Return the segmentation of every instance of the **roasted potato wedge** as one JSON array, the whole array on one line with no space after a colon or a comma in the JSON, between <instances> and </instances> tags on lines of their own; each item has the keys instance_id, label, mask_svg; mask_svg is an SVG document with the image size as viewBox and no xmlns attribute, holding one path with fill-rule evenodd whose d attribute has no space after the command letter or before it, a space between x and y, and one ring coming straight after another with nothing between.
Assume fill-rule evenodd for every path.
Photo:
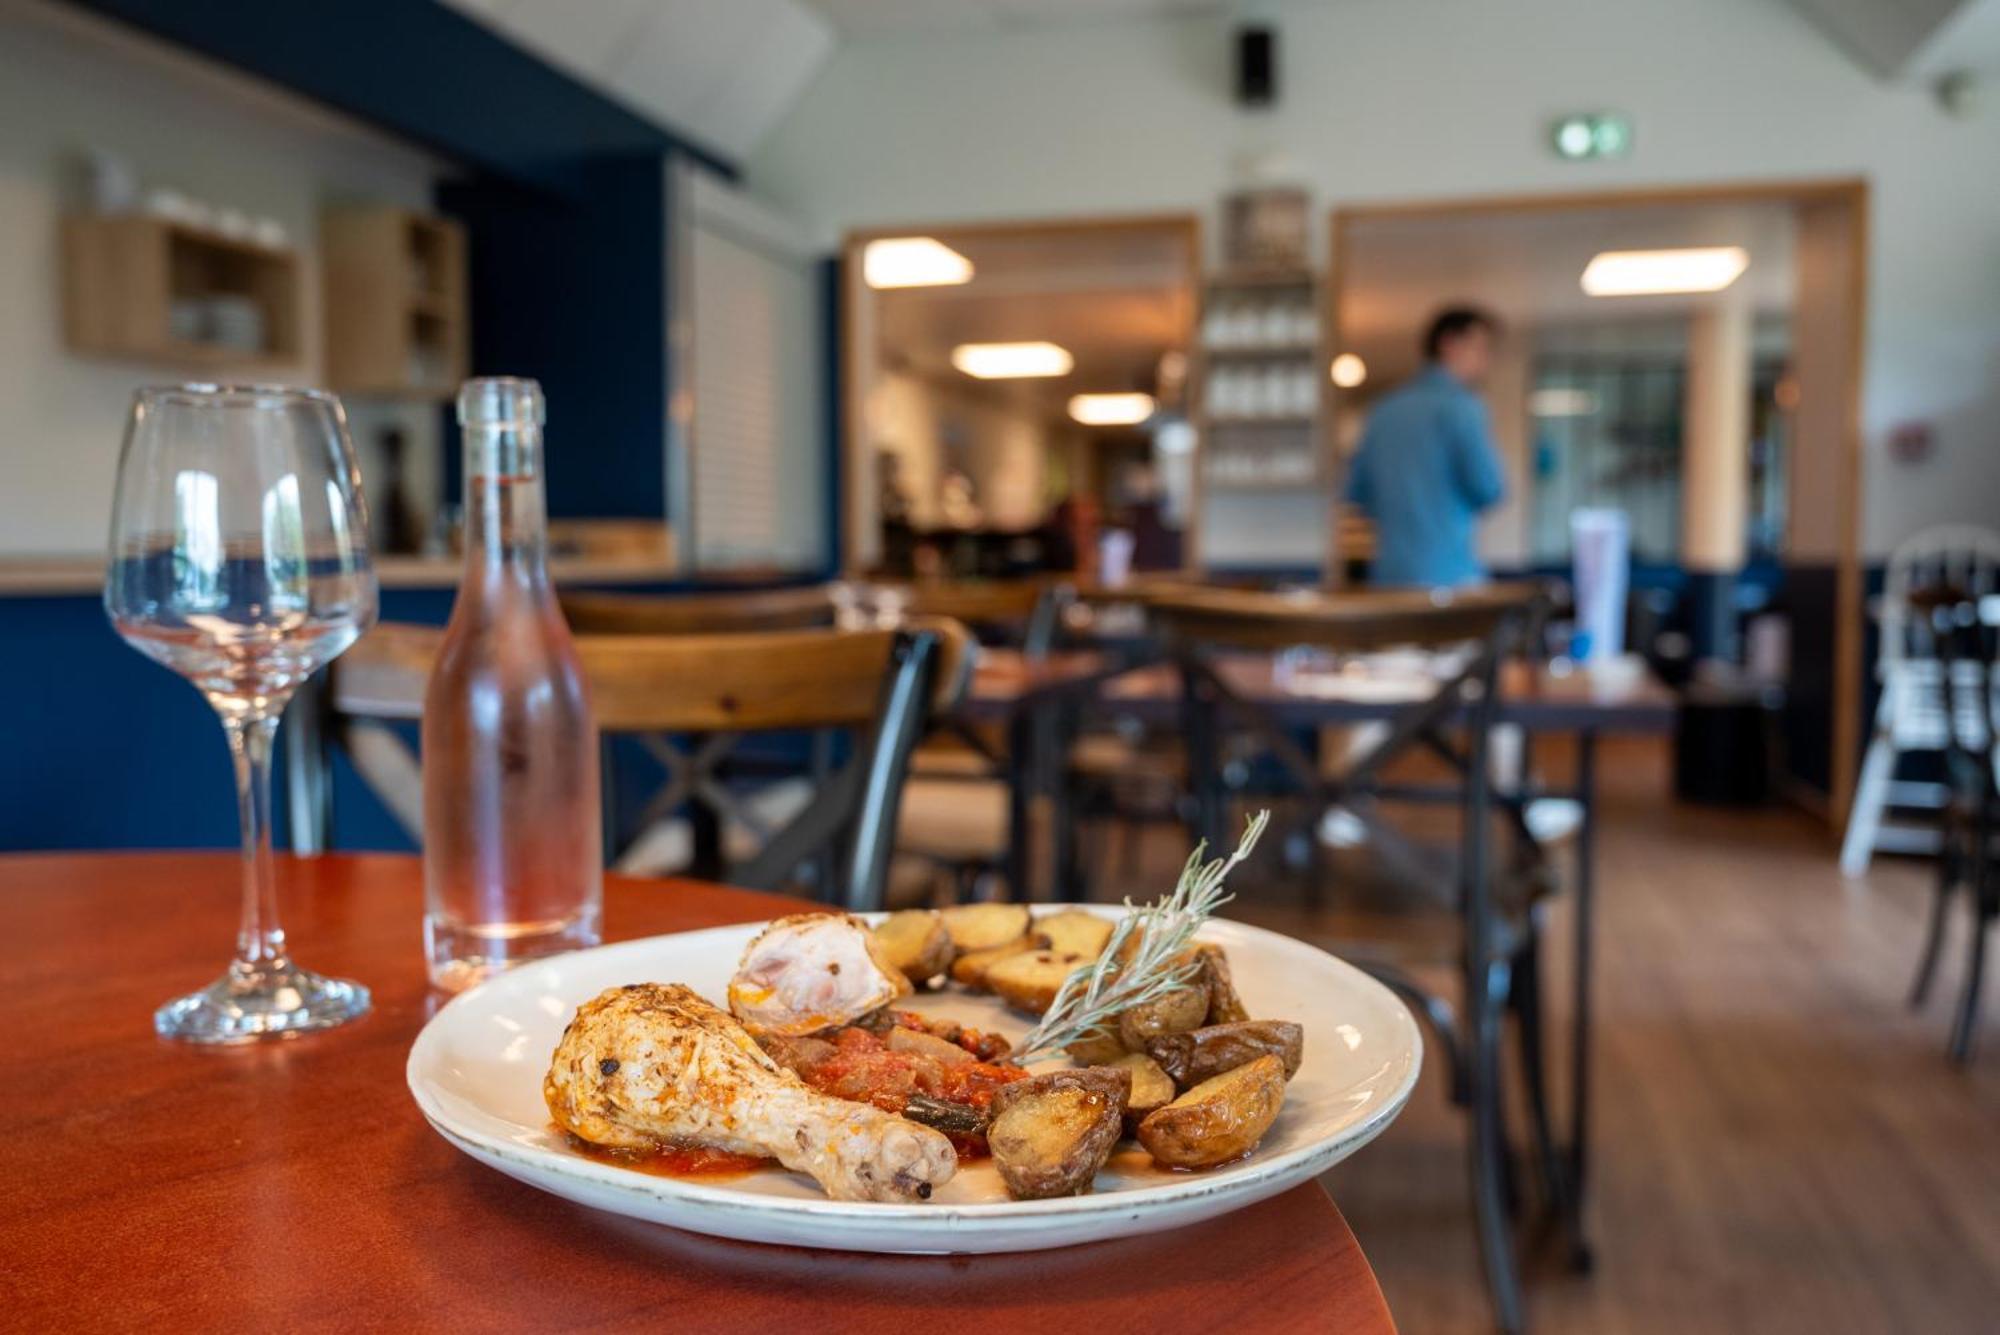
<instances>
[{"instance_id":1,"label":"roasted potato wedge","mask_svg":"<svg viewBox=\"0 0 2000 1335\"><path fill-rule=\"evenodd\" d=\"M1094 1066L1110 1064L1128 1052L1115 1023L1105 1023L1064 1048L1067 1055L1080 1066Z\"/></svg>"},{"instance_id":2,"label":"roasted potato wedge","mask_svg":"<svg viewBox=\"0 0 2000 1335\"><path fill-rule=\"evenodd\" d=\"M1210 943L1200 943L1195 948L1201 959L1200 981L1205 985L1209 998L1209 1008L1203 1024L1210 1026L1247 1021L1251 1016L1234 987L1229 963L1221 946Z\"/></svg>"},{"instance_id":3,"label":"roasted potato wedge","mask_svg":"<svg viewBox=\"0 0 2000 1335\"><path fill-rule=\"evenodd\" d=\"M1185 984L1169 991L1153 1001L1126 1011L1119 1016L1119 1036L1127 1051L1145 1051L1147 1042L1159 1036L1191 1030L1200 1026L1207 1015L1209 1000L1207 989L1196 984Z\"/></svg>"},{"instance_id":4,"label":"roasted potato wedge","mask_svg":"<svg viewBox=\"0 0 2000 1335\"><path fill-rule=\"evenodd\" d=\"M933 910L913 909L893 913L872 930L891 966L897 968L914 984L921 985L945 972L952 961L955 951L950 935L939 913Z\"/></svg>"},{"instance_id":5,"label":"roasted potato wedge","mask_svg":"<svg viewBox=\"0 0 2000 1335\"><path fill-rule=\"evenodd\" d=\"M994 1096L987 1138L993 1159L1011 1198L1037 1199L1086 1193L1121 1135L1123 1110L1130 1093L1131 1079L1128 1071L1104 1067L1044 1073L1001 1088Z\"/></svg>"},{"instance_id":6,"label":"roasted potato wedge","mask_svg":"<svg viewBox=\"0 0 2000 1335\"><path fill-rule=\"evenodd\" d=\"M1130 1093L1126 1101L1124 1123L1127 1134L1135 1133L1138 1125L1145 1115L1173 1101L1178 1092L1173 1082L1156 1061L1142 1053L1128 1053L1108 1063L1108 1069L1121 1069L1130 1072Z\"/></svg>"},{"instance_id":7,"label":"roasted potato wedge","mask_svg":"<svg viewBox=\"0 0 2000 1335\"><path fill-rule=\"evenodd\" d=\"M1303 1029L1295 1022L1270 1020L1212 1025L1190 1031L1159 1036L1147 1042L1146 1050L1179 1089L1185 1090L1264 1055L1275 1055L1282 1062L1285 1079L1289 1081L1298 1071L1303 1056Z\"/></svg>"},{"instance_id":8,"label":"roasted potato wedge","mask_svg":"<svg viewBox=\"0 0 2000 1335\"><path fill-rule=\"evenodd\" d=\"M1285 1090L1284 1064L1278 1056L1264 1055L1193 1087L1169 1104L1146 1115L1138 1126L1137 1139L1159 1165L1175 1168L1206 1168L1238 1158L1255 1148L1278 1116Z\"/></svg>"},{"instance_id":9,"label":"roasted potato wedge","mask_svg":"<svg viewBox=\"0 0 2000 1335\"><path fill-rule=\"evenodd\" d=\"M985 985L1012 1006L1037 1014L1045 1012L1053 1002L1058 991L1072 972L1091 963L1087 956L1061 953L1048 949L1037 949L1010 955L995 961L985 972Z\"/></svg>"},{"instance_id":10,"label":"roasted potato wedge","mask_svg":"<svg viewBox=\"0 0 2000 1335\"><path fill-rule=\"evenodd\" d=\"M961 953L995 948L1014 942L1029 932L1031 911L1025 905L1008 903L982 903L941 909L940 914L955 949Z\"/></svg>"},{"instance_id":11,"label":"roasted potato wedge","mask_svg":"<svg viewBox=\"0 0 2000 1335\"><path fill-rule=\"evenodd\" d=\"M1080 910L1069 910L1033 920L1030 930L1044 948L1058 953L1079 956L1086 960L1094 960L1103 953L1114 927L1111 921Z\"/></svg>"},{"instance_id":12,"label":"roasted potato wedge","mask_svg":"<svg viewBox=\"0 0 2000 1335\"><path fill-rule=\"evenodd\" d=\"M1001 960L1032 949L1032 938L1023 935L1003 944L960 953L953 962L949 970L952 980L973 990L985 990L987 974L990 968Z\"/></svg>"},{"instance_id":13,"label":"roasted potato wedge","mask_svg":"<svg viewBox=\"0 0 2000 1335\"><path fill-rule=\"evenodd\" d=\"M926 1056L946 1066L971 1064L977 1060L972 1054L959 1045L927 1032L896 1025L887 1030L883 1043L889 1050Z\"/></svg>"}]
</instances>

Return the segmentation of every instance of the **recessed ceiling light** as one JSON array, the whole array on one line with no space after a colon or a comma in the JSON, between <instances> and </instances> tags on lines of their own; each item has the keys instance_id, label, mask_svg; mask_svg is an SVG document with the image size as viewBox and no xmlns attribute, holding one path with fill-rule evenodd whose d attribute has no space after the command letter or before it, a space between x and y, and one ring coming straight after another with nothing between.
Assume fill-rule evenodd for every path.
<instances>
[{"instance_id":1,"label":"recessed ceiling light","mask_svg":"<svg viewBox=\"0 0 2000 1335\"><path fill-rule=\"evenodd\" d=\"M1151 395L1133 392L1081 394L1071 397L1068 404L1069 415L1080 424L1094 426L1134 425L1146 421L1154 413L1155 401Z\"/></svg>"},{"instance_id":2,"label":"recessed ceiling light","mask_svg":"<svg viewBox=\"0 0 2000 1335\"><path fill-rule=\"evenodd\" d=\"M1065 349L1051 342L1037 342L966 344L955 347L951 356L952 364L965 374L982 379L1049 377L1066 375L1074 368L1073 356Z\"/></svg>"},{"instance_id":3,"label":"recessed ceiling light","mask_svg":"<svg viewBox=\"0 0 2000 1335\"><path fill-rule=\"evenodd\" d=\"M1582 290L1593 296L1661 295L1716 292L1728 288L1747 268L1750 258L1741 246L1641 251L1616 251L1599 253L1589 262L1581 277Z\"/></svg>"},{"instance_id":4,"label":"recessed ceiling light","mask_svg":"<svg viewBox=\"0 0 2000 1335\"><path fill-rule=\"evenodd\" d=\"M870 242L864 247L864 278L870 288L881 289L957 285L970 281L974 274L973 264L965 257L932 237L881 238Z\"/></svg>"},{"instance_id":5,"label":"recessed ceiling light","mask_svg":"<svg viewBox=\"0 0 2000 1335\"><path fill-rule=\"evenodd\" d=\"M1351 389L1361 386L1365 381L1368 373L1364 360L1354 353L1342 353L1331 362L1330 373L1332 381L1338 388Z\"/></svg>"}]
</instances>

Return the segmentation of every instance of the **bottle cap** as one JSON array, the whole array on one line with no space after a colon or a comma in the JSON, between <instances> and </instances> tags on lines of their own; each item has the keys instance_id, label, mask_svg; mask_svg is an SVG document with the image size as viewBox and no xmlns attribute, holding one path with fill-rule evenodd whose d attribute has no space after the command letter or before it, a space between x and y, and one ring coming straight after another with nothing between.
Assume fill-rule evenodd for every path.
<instances>
[{"instance_id":1,"label":"bottle cap","mask_svg":"<svg viewBox=\"0 0 2000 1335\"><path fill-rule=\"evenodd\" d=\"M464 381L457 402L457 419L461 426L541 427L545 421L545 403L539 383L533 379L509 377L485 377Z\"/></svg>"}]
</instances>

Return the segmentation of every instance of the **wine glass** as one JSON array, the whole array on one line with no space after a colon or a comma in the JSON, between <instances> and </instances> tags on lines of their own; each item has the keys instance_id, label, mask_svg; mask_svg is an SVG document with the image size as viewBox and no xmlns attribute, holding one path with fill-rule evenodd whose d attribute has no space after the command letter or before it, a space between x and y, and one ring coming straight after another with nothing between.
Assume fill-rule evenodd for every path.
<instances>
[{"instance_id":1,"label":"wine glass","mask_svg":"<svg viewBox=\"0 0 2000 1335\"><path fill-rule=\"evenodd\" d=\"M119 466L105 594L106 611L118 633L135 649L187 677L218 712L234 765L241 823L243 906L235 959L217 982L159 1008L154 1025L162 1036L206 1043L241 1042L331 1027L366 1013L370 994L355 982L323 977L293 965L277 912L270 824L270 756L280 713L299 685L353 642L376 618L377 586L368 551L366 513L342 406L329 394L287 387L186 385L138 390L133 401Z\"/></svg>"}]
</instances>

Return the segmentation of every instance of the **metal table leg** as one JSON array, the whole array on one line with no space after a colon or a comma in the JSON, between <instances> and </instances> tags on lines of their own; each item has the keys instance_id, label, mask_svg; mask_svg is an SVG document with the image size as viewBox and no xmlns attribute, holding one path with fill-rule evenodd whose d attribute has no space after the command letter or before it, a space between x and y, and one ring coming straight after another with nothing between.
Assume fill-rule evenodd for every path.
<instances>
[{"instance_id":1,"label":"metal table leg","mask_svg":"<svg viewBox=\"0 0 2000 1335\"><path fill-rule=\"evenodd\" d=\"M1032 862L1030 846L1030 807L1033 800L1036 732L1029 710L1017 710L1009 721L1008 810L1008 844L1005 873L1010 897L1016 902L1029 902L1032 897L1029 879Z\"/></svg>"},{"instance_id":2,"label":"metal table leg","mask_svg":"<svg viewBox=\"0 0 2000 1335\"><path fill-rule=\"evenodd\" d=\"M1581 814L1575 838L1576 867L1574 940L1570 1142L1568 1156L1571 1262L1576 1269L1589 1269L1592 1257L1582 1222L1589 1160L1589 1116L1592 1039L1592 970L1594 939L1594 845L1596 806L1595 777L1596 730L1586 727L1577 730L1575 791Z\"/></svg>"},{"instance_id":3,"label":"metal table leg","mask_svg":"<svg viewBox=\"0 0 2000 1335\"><path fill-rule=\"evenodd\" d=\"M1077 857L1078 839L1075 795L1070 772L1070 760L1082 710L1078 701L1064 699L1051 702L1052 719L1046 743L1045 766L1051 809L1050 814L1053 866L1051 882L1053 899L1058 902L1075 902L1083 897Z\"/></svg>"}]
</instances>

